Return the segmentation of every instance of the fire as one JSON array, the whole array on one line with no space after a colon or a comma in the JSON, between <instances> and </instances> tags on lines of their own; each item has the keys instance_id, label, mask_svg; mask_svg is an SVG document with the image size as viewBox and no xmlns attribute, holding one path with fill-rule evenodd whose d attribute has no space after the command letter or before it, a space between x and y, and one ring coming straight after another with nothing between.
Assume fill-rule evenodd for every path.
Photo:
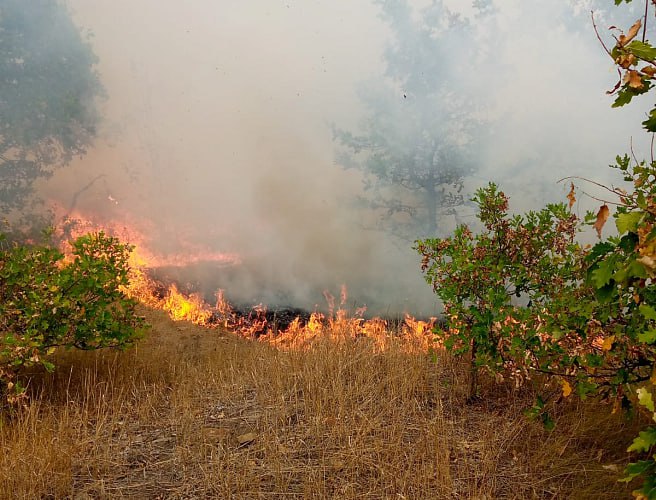
<instances>
[{"instance_id":1,"label":"fire","mask_svg":"<svg viewBox=\"0 0 656 500\"><path fill-rule=\"evenodd\" d=\"M222 327L245 337L269 343L283 349L306 349L318 340L327 339L336 342L361 339L371 342L381 352L395 342L401 342L405 349L414 352L426 352L435 347L433 331L436 320L422 321L407 315L398 327L392 328L388 321L380 318L365 319L366 306L356 308L352 314L346 307L348 292L345 284L341 287L338 305L336 298L328 291L324 292L327 308L327 314L316 311L304 319L298 316L280 331L273 315L268 313L266 306L259 304L246 313L236 311L226 299L222 288L216 292L216 304L212 307L198 294L182 292L176 283L166 285L152 277L152 270L161 267L192 265L201 262L212 262L221 265L238 265L240 260L237 254L216 252L191 244L181 244L183 251L165 255L152 251L148 240L138 228L138 224L99 223L77 214L67 220L61 232L62 241L90 232L101 230L133 246L130 261L130 283L124 293L150 307L166 311L173 320L184 320L208 327Z\"/></svg>"}]
</instances>

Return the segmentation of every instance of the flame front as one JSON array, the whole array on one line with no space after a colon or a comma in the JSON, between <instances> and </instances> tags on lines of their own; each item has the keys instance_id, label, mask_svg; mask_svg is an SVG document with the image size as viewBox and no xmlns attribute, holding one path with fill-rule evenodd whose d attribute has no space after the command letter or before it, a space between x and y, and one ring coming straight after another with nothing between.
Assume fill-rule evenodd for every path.
<instances>
[{"instance_id":1,"label":"flame front","mask_svg":"<svg viewBox=\"0 0 656 500\"><path fill-rule=\"evenodd\" d=\"M202 262L211 262L223 265L236 265L240 263L239 255L209 251L190 244L183 245L185 252L166 255L159 254L149 249L148 242L141 232L125 224L97 223L79 216L75 218L69 218L61 239L70 239L85 233L101 230L133 246L130 258L130 283L123 292L147 306L166 311L173 320L179 321L183 320L207 327L221 327L246 337L269 343L284 349L306 349L319 339L327 339L338 342L350 339L368 339L381 351L387 349L393 342L402 341L405 349L415 352L426 352L435 347L433 329L437 319L431 318L429 322L417 320L407 314L398 328L392 328L388 321L380 318L365 319L366 307L357 308L352 315L345 307L348 296L347 287L342 284L338 306L335 296L328 291L324 292L328 313L312 312L306 320L298 316L284 329L279 331L275 321L269 321L266 306L259 304L246 313L238 312L226 301L223 290L216 291L216 305L211 307L199 294L188 294L181 291L175 283L167 285L152 277L151 270L170 266L187 266Z\"/></svg>"}]
</instances>

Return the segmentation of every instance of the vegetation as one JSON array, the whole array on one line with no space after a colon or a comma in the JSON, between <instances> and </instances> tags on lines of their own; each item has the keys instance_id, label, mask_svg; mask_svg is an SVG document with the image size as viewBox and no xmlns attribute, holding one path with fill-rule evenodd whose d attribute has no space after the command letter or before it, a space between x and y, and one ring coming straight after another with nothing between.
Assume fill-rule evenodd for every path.
<instances>
[{"instance_id":1,"label":"vegetation","mask_svg":"<svg viewBox=\"0 0 656 500\"><path fill-rule=\"evenodd\" d=\"M462 85L449 62L457 57L460 42L469 36L472 27L437 0L422 10L420 21L415 19L409 1L376 1L381 9L382 17L391 28L396 42L385 52L386 78L380 82L368 85L360 95L367 114L360 133L335 129L335 139L341 147L337 161L346 168L356 168L364 173L365 188L371 195L362 201L381 216L381 228L405 239L414 240L418 235L433 236L444 227L442 219L458 217L458 209L465 201L463 181L474 169L472 150L473 137L482 130L474 116L474 104L462 93ZM482 13L489 6L482 1L477 7Z\"/></svg>"},{"instance_id":2,"label":"vegetation","mask_svg":"<svg viewBox=\"0 0 656 500\"><path fill-rule=\"evenodd\" d=\"M451 238L418 241L417 248L422 255L426 278L445 303L447 326L438 333L455 353L470 353L474 375L480 366L494 373L504 372L520 383L539 374L547 374L562 387L561 400L575 393L584 398L593 394L598 401L613 402L613 412L621 407L643 409L652 420L656 420L654 403L656 343L656 162L639 162L626 156L617 158L617 167L631 185L630 192L620 188L606 188L614 197L594 214L587 214L586 221L595 227L601 241L602 229L610 215L609 203L618 207L613 215L617 234L589 248L582 248L573 240L579 221L564 205L552 205L539 212L513 217L507 215L507 199L494 185L479 191L475 200L484 229L475 237L466 225L459 227ZM650 91L656 72L656 49L646 40L646 24L650 3L645 1L645 20L639 20L625 33L618 34L612 51L603 46L619 67L621 77L613 92L618 92L614 106L628 104L634 96ZM643 459L626 467L626 482L641 476L643 485L633 493L640 498L656 498L656 427L649 426L639 434L627 451L645 454ZM532 410L551 428L553 424L546 411L544 399L540 398ZM656 131L655 110L642 125L650 132ZM512 294L527 301L526 305L512 303ZM575 199L575 187L572 183L569 195L571 207Z\"/></svg>"},{"instance_id":3,"label":"vegetation","mask_svg":"<svg viewBox=\"0 0 656 500\"><path fill-rule=\"evenodd\" d=\"M71 253L67 256L49 245L22 245L12 244L0 250L0 392L7 392L10 402L24 394L22 385L14 379L20 370L39 363L51 371L54 367L48 356L58 347L73 347L86 350L107 347L124 347L130 345L139 335L144 320L135 312L136 302L126 297L120 287L128 286L128 260L130 248L114 238L99 233L82 236L71 243Z\"/></svg>"},{"instance_id":4,"label":"vegetation","mask_svg":"<svg viewBox=\"0 0 656 500\"><path fill-rule=\"evenodd\" d=\"M83 154L94 136L98 118L95 100L102 95L102 88L95 70L96 58L87 42L73 23L63 3L57 0L37 0L27 3L21 0L4 0L0 5L0 129L0 210L4 212L24 207L32 191L32 185L37 179L49 176L53 170L66 164L75 156Z\"/></svg>"},{"instance_id":5,"label":"vegetation","mask_svg":"<svg viewBox=\"0 0 656 500\"><path fill-rule=\"evenodd\" d=\"M35 372L29 387L29 404L14 417L0 416L0 497L22 498L69 497L114 498L250 498L273 497L328 498L562 498L616 499L628 494L627 486L614 479L624 465L626 435L634 431L619 414L598 411L596 404L573 403L553 413L561 433L547 433L539 422L527 420L521 410L533 400L531 391L506 391L486 384L480 388L488 400L465 406L466 373L448 353L436 352L436 358L408 351L404 342L391 342L383 352L374 343L335 328L329 332L333 340L317 337L311 348L283 350L184 322L171 322L163 312L145 311L153 332L133 350L59 351L53 360L59 368L53 373Z\"/></svg>"}]
</instances>

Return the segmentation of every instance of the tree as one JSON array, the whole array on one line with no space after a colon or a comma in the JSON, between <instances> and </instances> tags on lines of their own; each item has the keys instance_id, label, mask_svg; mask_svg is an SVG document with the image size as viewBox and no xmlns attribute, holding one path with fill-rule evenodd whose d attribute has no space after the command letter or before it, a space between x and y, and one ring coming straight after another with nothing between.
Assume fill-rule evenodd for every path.
<instances>
[{"instance_id":1,"label":"tree","mask_svg":"<svg viewBox=\"0 0 656 500\"><path fill-rule=\"evenodd\" d=\"M89 43L74 24L64 5L57 0L0 0L0 210L5 211L21 208L29 198L34 181L52 174L54 170L67 164L74 156L83 154L95 135L95 129L98 119L96 100L104 92L94 67L97 61Z\"/></svg>"},{"instance_id":2,"label":"tree","mask_svg":"<svg viewBox=\"0 0 656 500\"><path fill-rule=\"evenodd\" d=\"M457 228L452 237L428 239L417 242L427 280L445 304L446 319L440 334L456 353L471 353L473 376L480 367L524 381L536 373L548 376L559 385L560 401L575 393L582 398L592 395L599 401L613 403L613 412L623 407L640 410L649 424L626 450L642 458L626 466L624 482L642 481L633 496L643 499L656 499L656 340L656 163L652 150L651 161L638 161L635 154L616 157L616 167L628 184L626 188L610 187L582 178L574 178L581 182L590 182L605 189L607 198L596 213L589 212L584 220L595 228L600 241L592 247L581 247L574 238L579 219L564 206L553 205L534 215L508 217L507 199L494 185L479 191L475 199L484 230L475 236L465 224ZM656 78L656 47L649 42L647 24L653 13L654 0L643 0L641 18L624 31L612 26L614 45L608 47L597 30L601 45L617 66L620 77L611 94L615 94L614 108L628 104L634 97L652 92ZM544 424L552 425L541 397L529 413L542 416ZM616 234L602 240L602 229L611 216L612 205ZM656 109L652 109L642 124L647 131L656 133ZM525 306L508 301L511 293L530 299ZM568 197L570 210L575 203L576 186L572 183ZM613 0L617 6L632 0Z\"/></svg>"},{"instance_id":3,"label":"tree","mask_svg":"<svg viewBox=\"0 0 656 500\"><path fill-rule=\"evenodd\" d=\"M385 53L386 74L384 80L366 86L360 97L367 113L360 134L335 128L334 137L340 147L336 160L345 168L357 168L363 173L365 188L372 196L362 199L381 216L381 226L406 239L414 240L417 236L430 237L436 234L445 217L458 217L457 207L464 205L463 181L474 169L474 162L470 151L478 124L473 103L463 93L458 81L457 59L471 30L470 24L451 12L438 0L422 10L420 18L416 18L407 0L377 0L382 16L393 32L394 42ZM487 10L487 2L478 2L477 7L481 13Z\"/></svg>"}]
</instances>

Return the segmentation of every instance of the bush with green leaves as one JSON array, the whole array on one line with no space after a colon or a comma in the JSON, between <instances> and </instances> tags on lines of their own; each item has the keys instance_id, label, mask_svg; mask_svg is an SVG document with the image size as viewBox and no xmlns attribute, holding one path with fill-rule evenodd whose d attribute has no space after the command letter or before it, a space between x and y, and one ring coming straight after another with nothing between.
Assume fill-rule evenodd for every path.
<instances>
[{"instance_id":1,"label":"bush with green leaves","mask_svg":"<svg viewBox=\"0 0 656 500\"><path fill-rule=\"evenodd\" d=\"M579 222L563 205L552 205L540 211L512 217L507 214L507 198L493 185L478 192L476 198L483 230L475 235L465 226L459 227L451 238L417 241L427 279L445 305L446 326L437 332L456 353L470 353L474 372L483 367L497 374L507 373L519 382L538 372L550 375L562 385L562 395L594 396L600 401L613 402L613 408L636 408L656 422L656 167L656 161L640 162L625 156L618 157L616 166L631 185L629 189L607 188L613 196L595 213L588 213L585 220L598 231L600 241L591 248L583 248L573 239ZM634 96L653 90L656 77L656 51L647 38L647 17L654 0L645 0L645 17L617 36L612 50L604 47L622 75L611 93L617 95L613 107L627 105ZM626 467L624 480L630 482L639 477L642 482L634 497L656 499L656 426L650 425L644 429L627 449L642 458ZM609 204L617 206L613 217L618 234L601 242L601 229L610 215ZM648 132L656 132L656 110L652 110L643 126ZM543 399L532 410L550 425ZM512 295L523 297L526 305L513 304ZM614 0L618 6L631 0ZM569 200L574 200L574 185Z\"/></svg>"},{"instance_id":2,"label":"bush with green leaves","mask_svg":"<svg viewBox=\"0 0 656 500\"><path fill-rule=\"evenodd\" d=\"M513 216L509 214L508 198L493 184L479 190L473 200L478 207L478 216L483 228L475 234L466 224L458 227L451 238L420 240L416 246L422 257L422 267L428 281L444 304L445 324L436 331L447 347L459 354L469 353L472 367L470 397L476 394L476 374L481 367L493 373L497 379L511 379L518 385L529 379L534 371L559 375L566 380L573 374L568 365L590 364L594 349L591 344L574 354L570 348L588 328L593 307L589 299L593 297L592 288L583 285L585 250L574 240L580 224L578 219L565 204L552 204L541 210ZM564 328L564 317L569 327Z\"/></svg>"},{"instance_id":3,"label":"bush with green leaves","mask_svg":"<svg viewBox=\"0 0 656 500\"><path fill-rule=\"evenodd\" d=\"M24 390L16 379L21 369L40 363L51 371L54 367L47 357L58 347L75 348L88 350L109 347L129 347L140 335L146 323L135 311L136 301L125 296L123 289L128 283L128 262L130 247L101 232L79 237L70 243L71 249L69 256L49 245L22 245L5 243L0 250L0 391L5 392L10 400L15 400Z\"/></svg>"}]
</instances>

